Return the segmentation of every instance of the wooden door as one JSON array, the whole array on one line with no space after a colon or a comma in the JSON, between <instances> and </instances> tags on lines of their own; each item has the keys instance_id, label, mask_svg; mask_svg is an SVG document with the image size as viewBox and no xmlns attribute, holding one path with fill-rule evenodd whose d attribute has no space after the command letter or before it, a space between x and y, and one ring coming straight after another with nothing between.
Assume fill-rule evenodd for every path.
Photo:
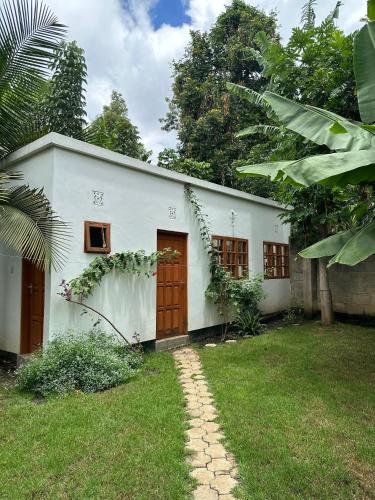
<instances>
[{"instance_id":1,"label":"wooden door","mask_svg":"<svg viewBox=\"0 0 375 500\"><path fill-rule=\"evenodd\" d=\"M179 256L172 261L162 261L158 263L157 270L157 314L156 337L158 339L174 336L187 334L187 235L179 233L175 233L158 231L157 240L157 249L162 250L165 248L170 248L179 252Z\"/></svg>"},{"instance_id":2,"label":"wooden door","mask_svg":"<svg viewBox=\"0 0 375 500\"><path fill-rule=\"evenodd\" d=\"M44 307L44 292L45 288L44 273L28 261L23 260L22 265L22 303L21 326L21 353L23 354L32 352L42 345L43 341Z\"/></svg>"}]
</instances>

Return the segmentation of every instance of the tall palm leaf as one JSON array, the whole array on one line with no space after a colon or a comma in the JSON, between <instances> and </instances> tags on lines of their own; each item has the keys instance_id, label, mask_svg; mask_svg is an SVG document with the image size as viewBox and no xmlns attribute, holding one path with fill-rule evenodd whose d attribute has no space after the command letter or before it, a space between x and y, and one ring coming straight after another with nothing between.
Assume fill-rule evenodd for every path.
<instances>
[{"instance_id":1,"label":"tall palm leaf","mask_svg":"<svg viewBox=\"0 0 375 500\"><path fill-rule=\"evenodd\" d=\"M53 53L64 34L65 28L47 6L38 0L5 0L0 8L0 158L4 158L13 151L37 137L31 117L38 97L46 84L46 77ZM55 215L48 200L40 189L31 189L27 186L10 187L8 183L13 180L22 178L21 174L2 170L0 174L0 241L11 247L40 267L47 269L52 265L56 267L60 264L67 249L68 226Z\"/></svg>"}]
</instances>

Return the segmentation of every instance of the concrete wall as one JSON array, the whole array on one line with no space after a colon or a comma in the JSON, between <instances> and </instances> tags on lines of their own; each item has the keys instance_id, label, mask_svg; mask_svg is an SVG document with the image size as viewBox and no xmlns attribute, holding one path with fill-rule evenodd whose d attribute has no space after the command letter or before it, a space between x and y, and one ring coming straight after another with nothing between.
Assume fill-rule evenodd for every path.
<instances>
[{"instance_id":1,"label":"concrete wall","mask_svg":"<svg viewBox=\"0 0 375 500\"><path fill-rule=\"evenodd\" d=\"M63 279L68 281L80 274L96 255L83 252L84 239L83 230L85 220L110 223L112 253L128 250L145 250L147 254L156 250L158 229L188 233L188 330L192 331L222 323L215 307L205 297L205 291L209 283L208 258L200 238L198 226L189 203L185 198L183 182L175 180L182 176L173 173L163 176L147 174L145 167L155 171L155 167L142 164L143 170L125 167L100 156L84 154L59 147L51 148L17 164L17 169L23 170L27 180L32 185L44 186L55 211L71 225L73 236L69 258L62 270L52 271L46 280L45 321L45 338L71 329L82 330L89 328L97 318L90 314L83 315L80 307L66 302L58 294L61 290L59 285ZM245 238L249 240L249 264L251 272L255 274L263 272L263 240L288 243L289 227L281 224L279 217L280 208L247 199L243 194L218 187L214 191L212 186L199 180L193 188L202 203L210 221L212 232L219 235ZM140 333L142 341L155 339L156 315L156 279L137 277L113 273L105 278L87 302L107 315L130 339L135 332ZM264 281L264 287L267 297L262 306L264 313L271 313L288 307L290 298L290 283L288 279ZM17 340L11 346L3 340L4 334L0 330L0 349L15 351L15 344L19 345L19 317L11 328ZM14 309L20 310L20 286L14 281L18 295L12 294L11 304ZM103 192L103 206L98 206L93 203L93 191ZM4 261L0 270L0 281L8 276L10 271L3 271ZM175 208L175 219L170 216L170 207ZM102 153L115 158L121 156L109 152ZM232 209L238 214L232 224ZM89 148L99 149L84 144L83 148Z\"/></svg>"},{"instance_id":2,"label":"concrete wall","mask_svg":"<svg viewBox=\"0 0 375 500\"><path fill-rule=\"evenodd\" d=\"M329 269L329 277L332 294L334 311L339 313L343 313L353 315L360 315L375 316L375 255L365 261L353 267L341 265L335 265ZM292 261L293 265L293 270L291 280L291 296L292 304L298 306L303 306L304 301L303 294L304 282L303 263L303 259L299 257L296 258L296 251L293 249ZM317 280L317 289L314 309L319 310L320 306L319 293L319 280ZM313 265L318 264L313 260ZM304 285L309 278L307 276Z\"/></svg>"},{"instance_id":3,"label":"concrete wall","mask_svg":"<svg viewBox=\"0 0 375 500\"><path fill-rule=\"evenodd\" d=\"M22 264L22 260L21 256L5 246L0 246L0 350L16 353L20 353L21 302ZM44 187L45 193L53 205L53 191L52 187L53 177L53 150L51 149L29 158L26 158L21 165L15 165L12 170L25 172L25 178L17 182L19 184L27 184L31 187ZM47 273L46 278L46 295L45 299L47 304L45 318L45 339L47 339L49 306L50 296L49 292L50 288L49 276Z\"/></svg>"}]
</instances>

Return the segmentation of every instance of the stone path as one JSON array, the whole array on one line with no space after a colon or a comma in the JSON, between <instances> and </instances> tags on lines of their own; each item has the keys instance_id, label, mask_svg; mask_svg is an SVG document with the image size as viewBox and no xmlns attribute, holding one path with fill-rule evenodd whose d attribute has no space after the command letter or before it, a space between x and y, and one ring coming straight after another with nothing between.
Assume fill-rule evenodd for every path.
<instances>
[{"instance_id":1,"label":"stone path","mask_svg":"<svg viewBox=\"0 0 375 500\"><path fill-rule=\"evenodd\" d=\"M208 389L207 383L203 374L199 356L192 348L184 348L173 353L176 364L180 371L179 377L187 403L188 421L190 428L187 432L187 448L192 453L187 461L193 466L192 476L197 479L199 485L193 493L194 500L230 500L235 498L231 495L232 489L238 484L237 477L238 473L233 455L227 452L221 441L224 437L219 426L215 421L217 414L212 395Z\"/></svg>"}]
</instances>

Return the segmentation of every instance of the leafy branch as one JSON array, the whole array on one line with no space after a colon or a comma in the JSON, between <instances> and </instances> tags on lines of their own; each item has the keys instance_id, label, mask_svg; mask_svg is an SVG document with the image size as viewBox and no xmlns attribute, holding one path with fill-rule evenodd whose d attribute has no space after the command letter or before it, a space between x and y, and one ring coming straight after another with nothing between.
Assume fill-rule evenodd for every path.
<instances>
[{"instance_id":1,"label":"leafy branch","mask_svg":"<svg viewBox=\"0 0 375 500\"><path fill-rule=\"evenodd\" d=\"M91 295L97 286L99 286L104 276L113 270L134 274L138 276L142 276L150 277L156 274L155 269L157 262L161 260L168 261L173 261L180 253L170 248L166 248L162 250L154 252L149 255L145 254L144 250L121 252L110 255L100 256L96 257L82 273L68 283L64 279L60 285L62 288L61 296L68 302L79 305L94 312L106 320L121 338L129 345L131 345L122 332L101 312L83 302L86 299Z\"/></svg>"}]
</instances>

